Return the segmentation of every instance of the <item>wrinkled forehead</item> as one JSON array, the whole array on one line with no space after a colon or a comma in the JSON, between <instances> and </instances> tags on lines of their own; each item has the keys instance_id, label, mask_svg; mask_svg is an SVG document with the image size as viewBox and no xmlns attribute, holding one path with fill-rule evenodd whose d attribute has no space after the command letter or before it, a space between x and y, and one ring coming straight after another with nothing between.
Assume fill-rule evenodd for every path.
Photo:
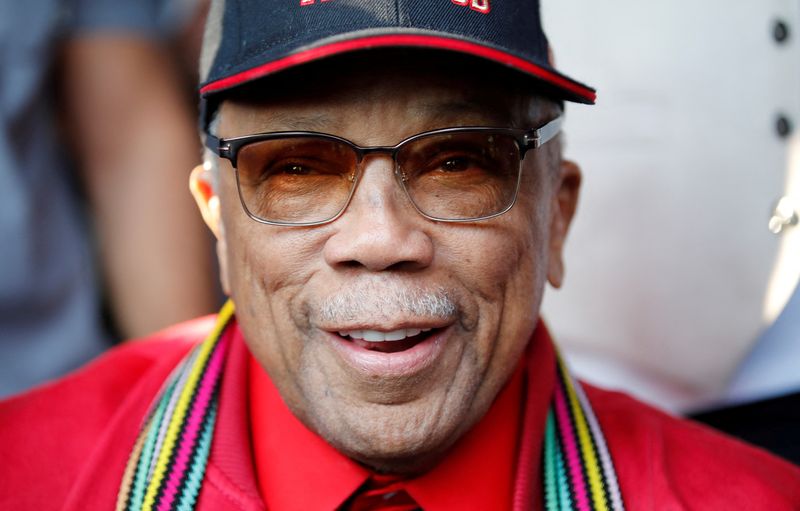
<instances>
[{"instance_id":1,"label":"wrinkled forehead","mask_svg":"<svg viewBox=\"0 0 800 511\"><path fill-rule=\"evenodd\" d=\"M469 124L503 126L528 127L545 116L543 105L555 105L515 74L476 59L429 51L390 50L378 52L365 52L343 56L286 71L241 88L226 97L223 110L236 113L237 118L257 123L256 117L263 117L266 122L277 121L287 129L302 129L321 131L320 127L377 109L386 111L397 110L428 120L429 128Z\"/></svg>"}]
</instances>

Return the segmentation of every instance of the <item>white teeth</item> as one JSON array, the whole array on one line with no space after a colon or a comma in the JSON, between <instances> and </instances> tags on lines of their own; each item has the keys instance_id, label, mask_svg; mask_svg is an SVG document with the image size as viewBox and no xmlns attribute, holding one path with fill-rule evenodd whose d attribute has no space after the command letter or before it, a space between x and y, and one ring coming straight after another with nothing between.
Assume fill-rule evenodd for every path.
<instances>
[{"instance_id":1,"label":"white teeth","mask_svg":"<svg viewBox=\"0 0 800 511\"><path fill-rule=\"evenodd\" d=\"M353 339L359 339L371 342L375 342L396 341L415 336L423 332L431 331L431 328L419 329L413 327L408 329L400 329L388 332L382 332L374 330L365 330L341 331L337 332L343 337L350 337Z\"/></svg>"}]
</instances>

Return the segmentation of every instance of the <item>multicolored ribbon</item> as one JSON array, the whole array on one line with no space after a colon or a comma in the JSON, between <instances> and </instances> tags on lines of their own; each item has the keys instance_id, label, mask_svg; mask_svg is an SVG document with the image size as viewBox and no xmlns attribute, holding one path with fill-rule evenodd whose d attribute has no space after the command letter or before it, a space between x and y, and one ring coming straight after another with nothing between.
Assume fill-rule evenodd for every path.
<instances>
[{"instance_id":1,"label":"multicolored ribbon","mask_svg":"<svg viewBox=\"0 0 800 511\"><path fill-rule=\"evenodd\" d=\"M201 488L210 450L217 415L219 391L228 341L222 334L234 316L234 305L229 301L221 310L214 328L204 342L197 346L173 372L154 402L137 439L125 470L117 501L116 511L190 511L194 509ZM575 381L559 357L557 372L558 376L552 403L546 421L543 467L545 506L548 511L624 511L620 490L609 451L595 415L579 383Z\"/></svg>"},{"instance_id":2,"label":"multicolored ribbon","mask_svg":"<svg viewBox=\"0 0 800 511\"><path fill-rule=\"evenodd\" d=\"M217 415L218 397L229 337L222 334L235 313L233 303L229 301L223 307L219 314L215 327L205 341L197 346L172 373L153 404L135 444L124 474L117 501L116 511L131 511L135 510L160 511L175 510L188 511L194 508L203 481Z\"/></svg>"},{"instance_id":3,"label":"multicolored ribbon","mask_svg":"<svg viewBox=\"0 0 800 511\"><path fill-rule=\"evenodd\" d=\"M544 449L544 486L546 511L625 511L616 475L608 448L598 422L580 384L573 378L559 356L557 371L558 375L552 402L546 421Z\"/></svg>"}]
</instances>

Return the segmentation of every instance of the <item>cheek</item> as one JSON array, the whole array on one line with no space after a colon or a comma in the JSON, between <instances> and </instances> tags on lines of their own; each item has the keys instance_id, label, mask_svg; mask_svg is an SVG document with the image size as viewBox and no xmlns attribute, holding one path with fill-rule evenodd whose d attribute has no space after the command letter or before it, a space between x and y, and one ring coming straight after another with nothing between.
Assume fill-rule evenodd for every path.
<instances>
[{"instance_id":1,"label":"cheek","mask_svg":"<svg viewBox=\"0 0 800 511\"><path fill-rule=\"evenodd\" d=\"M545 208L519 208L515 207L515 215L507 214L508 218L498 218L492 226L475 225L468 234L458 233L453 243L449 244L448 253L441 252L442 259L458 262L449 269L460 273L456 277L466 285L471 292L485 302L500 305L511 300L510 293L519 297L529 296L536 285L543 282L544 269L547 263Z\"/></svg>"},{"instance_id":2,"label":"cheek","mask_svg":"<svg viewBox=\"0 0 800 511\"><path fill-rule=\"evenodd\" d=\"M242 211L238 201L223 201L223 215L226 227L225 235L226 255L231 295L237 307L237 316L250 350L277 383L292 381L301 364L305 343L295 341L300 338L299 331L304 327L297 313L305 284L316 272L321 248L315 232L282 228L261 224L252 220Z\"/></svg>"},{"instance_id":3,"label":"cheek","mask_svg":"<svg viewBox=\"0 0 800 511\"><path fill-rule=\"evenodd\" d=\"M229 181L220 192L222 213L225 227L226 251L233 296L237 295L251 299L255 298L260 302L266 299L273 299L292 288L300 288L317 271L319 256L322 246L322 230L283 228L260 223L247 216L239 201L235 183Z\"/></svg>"},{"instance_id":4,"label":"cheek","mask_svg":"<svg viewBox=\"0 0 800 511\"><path fill-rule=\"evenodd\" d=\"M483 239L474 241L473 247L486 247L479 251L473 249L470 255L464 258L470 262L475 279L475 289L482 302L481 316L494 335L489 334L482 349L489 353L490 365L487 376L503 381L513 369L536 325L546 279L547 257L547 207L536 207L533 201L521 200L503 221L499 228L487 232Z\"/></svg>"},{"instance_id":5,"label":"cheek","mask_svg":"<svg viewBox=\"0 0 800 511\"><path fill-rule=\"evenodd\" d=\"M227 252L226 254L234 295L258 289L270 292L281 287L287 271L291 271L281 259L293 260L286 257L287 250L291 250L292 238L279 228L257 222L248 216L240 202L233 171L225 166L222 171L231 170L222 174L219 193L221 213L224 227L224 235Z\"/></svg>"},{"instance_id":6,"label":"cheek","mask_svg":"<svg viewBox=\"0 0 800 511\"><path fill-rule=\"evenodd\" d=\"M314 238L298 232L276 232L278 228L252 222L253 226L229 233L228 246L229 271L232 295L235 303L241 305L239 313L248 315L247 322L257 322L262 328L259 337L267 336L270 330L277 330L279 336L297 336L296 329L307 327L308 320L302 313L302 302L305 286L319 270L321 248Z\"/></svg>"}]
</instances>

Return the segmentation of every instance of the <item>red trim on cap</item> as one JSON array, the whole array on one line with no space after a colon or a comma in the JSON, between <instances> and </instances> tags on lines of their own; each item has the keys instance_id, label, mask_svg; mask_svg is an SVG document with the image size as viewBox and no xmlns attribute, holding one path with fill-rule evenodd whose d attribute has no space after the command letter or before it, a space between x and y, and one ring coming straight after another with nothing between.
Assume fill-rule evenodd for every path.
<instances>
[{"instance_id":1,"label":"red trim on cap","mask_svg":"<svg viewBox=\"0 0 800 511\"><path fill-rule=\"evenodd\" d=\"M425 47L457 51L492 60L518 69L583 98L593 104L596 99L595 91L518 57L496 49L471 42L443 37L427 35L394 34L367 37L337 42L296 53L207 84L200 89L201 95L223 90L292 67L330 56L357 50L379 47L395 47L402 46Z\"/></svg>"}]
</instances>

